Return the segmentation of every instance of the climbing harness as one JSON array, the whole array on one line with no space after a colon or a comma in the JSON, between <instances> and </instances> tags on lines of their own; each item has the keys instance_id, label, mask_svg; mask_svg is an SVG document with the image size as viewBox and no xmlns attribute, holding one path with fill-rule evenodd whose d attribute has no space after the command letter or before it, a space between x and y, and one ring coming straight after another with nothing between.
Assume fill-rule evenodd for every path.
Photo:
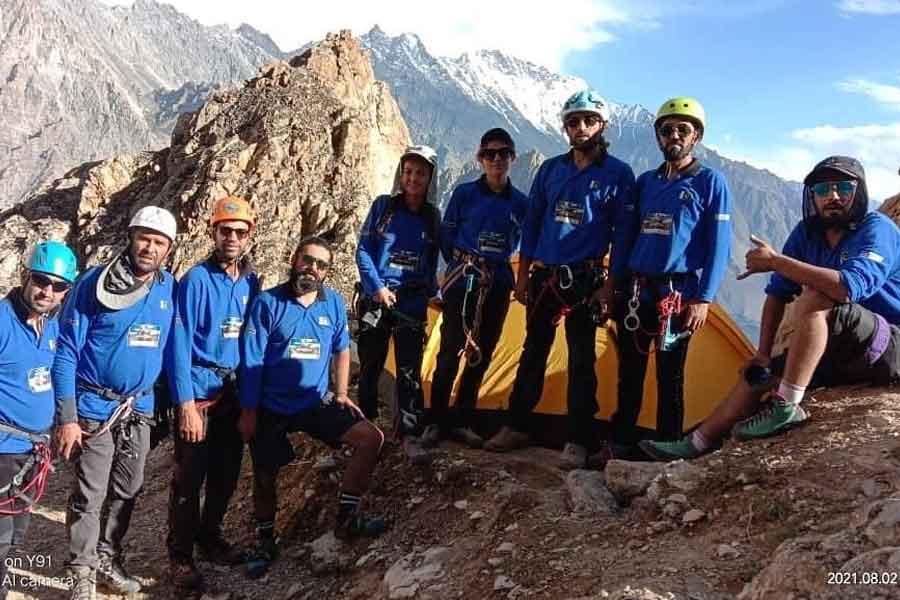
<instances>
[{"instance_id":1,"label":"climbing harness","mask_svg":"<svg viewBox=\"0 0 900 600\"><path fill-rule=\"evenodd\" d=\"M658 351L670 351L682 339L690 337L691 332L687 330L675 333L672 328L672 317L680 315L683 309L682 294L674 289L673 279L668 277L668 293L659 299L656 304L658 319L658 325L655 331L642 329L639 313L640 304L641 284L644 278L634 277L632 284L632 294L627 303L628 312L623 321L624 328L630 332L642 331L645 335L656 338L656 346ZM640 346L636 335L634 341L637 351L643 354L650 354L652 349L643 350Z\"/></svg>"},{"instance_id":2,"label":"climbing harness","mask_svg":"<svg viewBox=\"0 0 900 600\"><path fill-rule=\"evenodd\" d=\"M479 334L483 318L483 307L493 283L494 274L483 257L476 256L456 249L453 255L454 259L460 262L447 275L441 287L441 296L462 278L465 277L465 290L461 310L461 317L465 339L464 347L460 351L460 356L465 355L467 364L471 367L477 367L483 360L483 353L478 343ZM477 288L474 313L471 327L467 322L467 309L470 296L476 288L477 279Z\"/></svg>"},{"instance_id":3,"label":"climbing harness","mask_svg":"<svg viewBox=\"0 0 900 600\"><path fill-rule=\"evenodd\" d=\"M144 390L128 395L121 394L110 389L80 381L79 387L109 400L119 403L108 419L102 423L98 429L92 432L84 431L82 436L89 437L97 437L116 430L119 434L116 441L116 450L124 452L128 457L133 459L137 458L137 452L130 448L130 443L133 438L134 429L142 424L152 425L152 419L141 414L134 409L135 403L140 397L152 393L152 389Z\"/></svg>"},{"instance_id":4,"label":"climbing harness","mask_svg":"<svg viewBox=\"0 0 900 600\"><path fill-rule=\"evenodd\" d=\"M32 448L30 456L8 484L0 488L0 497L4 498L0 503L0 515L16 515L30 512L34 504L38 502L44 493L51 469L52 455L50 448L50 437L46 434L36 434L20 428L4 423L0 423L0 433L5 433L32 442ZM25 481L31 472L31 478Z\"/></svg>"},{"instance_id":5,"label":"climbing harness","mask_svg":"<svg viewBox=\"0 0 900 600\"><path fill-rule=\"evenodd\" d=\"M588 304L591 300L591 293L586 294L584 298L571 305L563 298L561 292L571 289L575 282L575 272L591 271L594 277L591 290L595 290L603 286L607 276L607 272L602 266L601 260L588 259L576 265L576 271L568 264L553 266L545 266L539 263L535 265L535 269L550 269L550 276L541 283L541 288L527 316L527 322L530 322L534 314L549 289L560 305L560 309L552 320L552 324L556 326L575 309L584 304ZM598 323L598 318L592 314L593 322ZM583 271L577 267L584 267Z\"/></svg>"}]
</instances>

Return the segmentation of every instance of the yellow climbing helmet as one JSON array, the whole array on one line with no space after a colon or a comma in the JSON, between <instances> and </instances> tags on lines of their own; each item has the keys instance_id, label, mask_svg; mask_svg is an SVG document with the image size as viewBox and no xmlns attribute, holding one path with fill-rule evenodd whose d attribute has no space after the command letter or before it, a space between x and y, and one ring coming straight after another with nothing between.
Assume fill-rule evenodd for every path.
<instances>
[{"instance_id":1,"label":"yellow climbing helmet","mask_svg":"<svg viewBox=\"0 0 900 600\"><path fill-rule=\"evenodd\" d=\"M695 98L689 97L676 97L668 100L662 104L657 112L654 125L657 127L662 119L672 116L679 116L687 118L697 122L702 130L705 130L706 124L706 117L704 108Z\"/></svg>"}]
</instances>

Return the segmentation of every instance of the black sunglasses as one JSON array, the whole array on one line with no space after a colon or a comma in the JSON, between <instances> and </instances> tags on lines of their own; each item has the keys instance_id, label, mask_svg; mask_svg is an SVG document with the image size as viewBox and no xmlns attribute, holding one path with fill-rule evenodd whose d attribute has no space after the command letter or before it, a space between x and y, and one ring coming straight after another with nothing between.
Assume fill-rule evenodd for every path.
<instances>
[{"instance_id":1,"label":"black sunglasses","mask_svg":"<svg viewBox=\"0 0 900 600\"><path fill-rule=\"evenodd\" d=\"M301 260L304 265L310 266L314 266L320 271L325 271L329 269L331 265L330 262L320 259L308 254L301 255Z\"/></svg>"},{"instance_id":2,"label":"black sunglasses","mask_svg":"<svg viewBox=\"0 0 900 600\"><path fill-rule=\"evenodd\" d=\"M244 239L249 236L250 232L249 227L248 229L234 228L226 226L219 225L217 228L221 236L227 239L233 235L238 239Z\"/></svg>"},{"instance_id":3,"label":"black sunglasses","mask_svg":"<svg viewBox=\"0 0 900 600\"><path fill-rule=\"evenodd\" d=\"M512 148L504 147L506 148L494 149L481 149L478 153L478 157L485 160L492 161L499 157L504 160L509 160L515 156L515 152Z\"/></svg>"},{"instance_id":4,"label":"black sunglasses","mask_svg":"<svg viewBox=\"0 0 900 600\"><path fill-rule=\"evenodd\" d=\"M602 120L600 115L588 114L586 115L576 115L567 117L564 121L565 126L570 129L576 129L582 121L585 126L589 128L599 124Z\"/></svg>"},{"instance_id":5,"label":"black sunglasses","mask_svg":"<svg viewBox=\"0 0 900 600\"><path fill-rule=\"evenodd\" d=\"M60 293L68 291L72 285L67 282L54 280L44 274L37 272L31 272L30 277L32 284L39 288L44 288L50 285L54 293Z\"/></svg>"},{"instance_id":6,"label":"black sunglasses","mask_svg":"<svg viewBox=\"0 0 900 600\"><path fill-rule=\"evenodd\" d=\"M696 131L693 127L684 123L682 123L675 126L667 124L659 128L659 134L663 137L671 137L673 133L677 131L683 139Z\"/></svg>"}]
</instances>

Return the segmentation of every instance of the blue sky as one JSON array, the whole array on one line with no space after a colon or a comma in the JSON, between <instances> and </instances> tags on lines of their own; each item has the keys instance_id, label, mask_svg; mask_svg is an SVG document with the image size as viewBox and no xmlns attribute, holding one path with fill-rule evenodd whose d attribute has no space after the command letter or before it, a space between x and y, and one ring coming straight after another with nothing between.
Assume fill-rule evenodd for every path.
<instances>
[{"instance_id":1,"label":"blue sky","mask_svg":"<svg viewBox=\"0 0 900 600\"><path fill-rule=\"evenodd\" d=\"M345 27L360 35L377 23L389 34L417 33L432 53L451 56L481 48L497 49L585 79L611 100L655 109L666 97L684 94L697 96L706 107L709 118L706 142L730 158L744 160L788 178L800 179L818 159L837 152L857 156L866 165L871 191L879 200L900 190L900 0L759 0L743 3L709 0L578 0L554 3L457 1L449 3L397 0L390 2L344 0L338 12L327 5L268 0L168 0L179 10L207 25L248 23L272 36L283 49L290 49ZM101 0L108 4L131 4L131 0Z\"/></svg>"}]
</instances>

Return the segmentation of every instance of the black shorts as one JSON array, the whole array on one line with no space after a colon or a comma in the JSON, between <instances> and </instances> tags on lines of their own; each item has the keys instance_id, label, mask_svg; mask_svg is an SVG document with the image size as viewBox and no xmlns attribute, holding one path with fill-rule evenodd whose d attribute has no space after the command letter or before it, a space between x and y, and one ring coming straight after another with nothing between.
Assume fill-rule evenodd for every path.
<instances>
[{"instance_id":1,"label":"black shorts","mask_svg":"<svg viewBox=\"0 0 900 600\"><path fill-rule=\"evenodd\" d=\"M817 366L809 387L829 387L862 383L870 383L876 385L890 385L900 381L900 328L891 324L875 313L857 304L840 304L832 310L828 344L825 353ZM771 360L772 373L779 376L783 374L787 356L787 352Z\"/></svg>"},{"instance_id":2,"label":"black shorts","mask_svg":"<svg viewBox=\"0 0 900 600\"><path fill-rule=\"evenodd\" d=\"M271 465L278 468L290 463L294 458L293 446L287 438L287 433L302 431L334 448L340 448L342 436L357 423L364 420L359 414L346 406L336 402L329 396L327 401L324 400L317 406L288 415L260 409L258 416L256 435L250 444L254 463L260 465Z\"/></svg>"}]
</instances>

